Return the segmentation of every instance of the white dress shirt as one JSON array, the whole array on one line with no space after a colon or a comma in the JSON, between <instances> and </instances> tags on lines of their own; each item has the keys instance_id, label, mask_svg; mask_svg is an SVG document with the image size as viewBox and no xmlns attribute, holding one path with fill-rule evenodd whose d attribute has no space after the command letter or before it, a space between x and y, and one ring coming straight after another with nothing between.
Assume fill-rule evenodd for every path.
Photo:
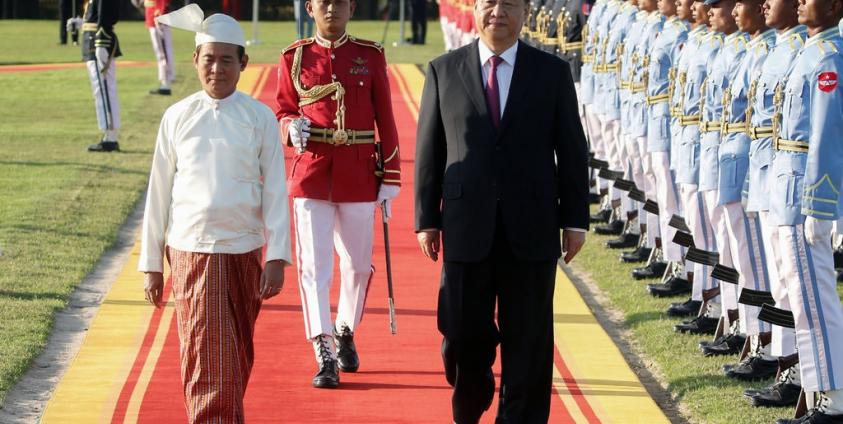
<instances>
[{"instance_id":1,"label":"white dress shirt","mask_svg":"<svg viewBox=\"0 0 843 424\"><path fill-rule=\"evenodd\" d=\"M291 261L288 207L284 160L276 117L268 107L244 93L236 92L224 99L214 99L200 91L173 105L164 114L156 141L142 229L142 247L138 268L142 272L162 272L165 245L181 251L204 253L246 253L267 244L266 261L277 260Z\"/></svg>"},{"instance_id":2,"label":"white dress shirt","mask_svg":"<svg viewBox=\"0 0 843 424\"><path fill-rule=\"evenodd\" d=\"M502 60L497 67L496 74L498 85L500 101L500 109L501 117L503 116L510 87L516 59L518 46L517 40L512 46L499 55ZM490 58L496 54L480 39L478 42L479 58L480 62L484 87L485 87L491 68ZM581 232L586 232L586 229L576 228L563 228L566 230Z\"/></svg>"},{"instance_id":3,"label":"white dress shirt","mask_svg":"<svg viewBox=\"0 0 843 424\"><path fill-rule=\"evenodd\" d=\"M500 112L502 117L505 109L512 78L518 46L518 41L513 46L504 51L500 56L502 60L497 67L496 74L498 85L500 101ZM479 39L478 44L483 83L485 88L491 68L491 62L489 59L496 54Z\"/></svg>"}]
</instances>

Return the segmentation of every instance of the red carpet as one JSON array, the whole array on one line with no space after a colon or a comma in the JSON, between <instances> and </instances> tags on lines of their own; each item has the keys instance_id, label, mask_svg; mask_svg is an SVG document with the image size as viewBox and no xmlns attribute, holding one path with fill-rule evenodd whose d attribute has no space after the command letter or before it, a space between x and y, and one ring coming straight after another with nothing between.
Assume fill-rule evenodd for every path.
<instances>
[{"instance_id":1,"label":"red carpet","mask_svg":"<svg viewBox=\"0 0 843 424\"><path fill-rule=\"evenodd\" d=\"M313 350L305 338L295 268L288 268L282 294L264 304L258 319L256 334L256 360L246 398L247 422L286 423L450 423L450 388L444 380L439 350L441 338L436 329L436 303L440 264L431 262L421 255L412 230L413 208L412 194L415 123L411 108L401 93L397 80L401 76L393 71L391 75L394 113L398 122L402 157L402 192L393 206L393 218L390 223L398 331L396 337L389 334L384 258L380 222L376 226L375 266L377 270L369 294L365 318L355 337L362 360L359 373L341 375L342 386L335 390L312 389L310 382L315 370ZM172 320L167 338L142 401L137 421L153 424L186 422L179 378L177 330ZM112 422L123 422L129 399L158 325L159 310L150 322L144 344L133 369L123 385ZM571 417L560 398L554 394L551 423L571 422ZM274 109L275 72L273 68L258 97ZM494 419L495 403L482 422L490 424ZM332 298L335 305L339 283L336 277ZM288 159L293 152L287 149Z\"/></svg>"}]
</instances>

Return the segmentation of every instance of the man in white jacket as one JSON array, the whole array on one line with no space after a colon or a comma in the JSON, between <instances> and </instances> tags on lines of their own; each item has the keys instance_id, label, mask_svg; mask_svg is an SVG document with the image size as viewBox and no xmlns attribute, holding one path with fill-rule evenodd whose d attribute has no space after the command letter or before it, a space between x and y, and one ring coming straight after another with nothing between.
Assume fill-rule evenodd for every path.
<instances>
[{"instance_id":1,"label":"man in white jacket","mask_svg":"<svg viewBox=\"0 0 843 424\"><path fill-rule=\"evenodd\" d=\"M182 377L187 411L190 422L243 422L243 398L254 358L253 343L254 326L262 301L279 293L284 281L284 266L290 263L289 219L283 153L281 149L277 121L268 107L235 89L241 72L246 66L245 39L238 23L227 15L215 14L206 19L199 6L192 5L158 18L161 23L197 32L194 62L203 89L170 107L164 114L155 148L144 219L139 270L145 273L146 299L158 307L163 303L163 256L167 257L171 269L172 289L178 320ZM265 243L266 249L262 270L262 247Z\"/></svg>"}]
</instances>

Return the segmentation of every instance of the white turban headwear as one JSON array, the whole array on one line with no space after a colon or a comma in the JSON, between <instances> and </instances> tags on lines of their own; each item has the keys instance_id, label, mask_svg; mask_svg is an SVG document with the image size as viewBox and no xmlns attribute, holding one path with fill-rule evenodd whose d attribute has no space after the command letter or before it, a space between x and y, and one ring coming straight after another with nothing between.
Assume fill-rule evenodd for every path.
<instances>
[{"instance_id":1,"label":"white turban headwear","mask_svg":"<svg viewBox=\"0 0 843 424\"><path fill-rule=\"evenodd\" d=\"M181 29L196 32L195 43L197 47L203 44L211 42L221 42L246 47L246 41L240 24L230 16L223 14L213 14L206 19L202 10L197 4L192 3L180 9L156 18L158 23Z\"/></svg>"}]
</instances>

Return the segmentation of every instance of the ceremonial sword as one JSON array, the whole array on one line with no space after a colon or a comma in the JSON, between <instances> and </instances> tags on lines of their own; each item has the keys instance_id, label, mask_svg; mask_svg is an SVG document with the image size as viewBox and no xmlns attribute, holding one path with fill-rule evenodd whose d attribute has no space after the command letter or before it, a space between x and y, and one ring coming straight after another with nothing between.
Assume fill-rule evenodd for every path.
<instances>
[{"instance_id":1,"label":"ceremonial sword","mask_svg":"<svg viewBox=\"0 0 843 424\"><path fill-rule=\"evenodd\" d=\"M389 321L391 334L395 335L397 332L396 318L394 302L393 281L392 275L391 260L389 237L388 219L386 205L387 200L384 200L381 206L385 255L388 295L388 303ZM377 168L381 178L383 178L385 168L381 143L375 143L375 147L377 156Z\"/></svg>"}]
</instances>

